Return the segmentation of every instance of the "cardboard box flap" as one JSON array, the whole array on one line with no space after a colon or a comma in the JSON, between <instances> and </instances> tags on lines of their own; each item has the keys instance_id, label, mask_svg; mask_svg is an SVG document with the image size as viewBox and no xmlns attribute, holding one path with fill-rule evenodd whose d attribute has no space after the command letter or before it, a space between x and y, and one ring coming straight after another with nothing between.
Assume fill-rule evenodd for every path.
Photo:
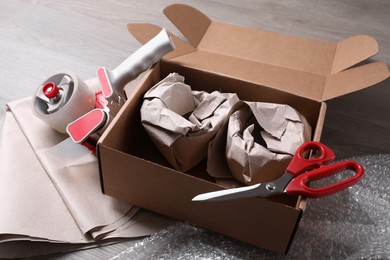
<instances>
[{"instance_id":1,"label":"cardboard box flap","mask_svg":"<svg viewBox=\"0 0 390 260\"><path fill-rule=\"evenodd\" d=\"M337 46L334 57L333 68L332 66L331 74L337 73L350 67L375 55L378 53L379 49L377 41L373 38L369 36L365 35L357 35L343 40L338 43Z\"/></svg>"},{"instance_id":2,"label":"cardboard box flap","mask_svg":"<svg viewBox=\"0 0 390 260\"><path fill-rule=\"evenodd\" d=\"M197 51L189 54L188 55L178 56L171 60L177 64L193 68L204 71L212 72L216 74L238 79L256 84L291 93L314 100L322 100L323 89L320 87L325 85L326 78L322 76L310 73L303 72L260 63L227 56L208 52Z\"/></svg>"},{"instance_id":3,"label":"cardboard box flap","mask_svg":"<svg viewBox=\"0 0 390 260\"><path fill-rule=\"evenodd\" d=\"M359 35L348 38L337 43L310 39L301 37L214 22L202 13L194 8L183 4L174 4L164 9L164 12L167 16L192 44L190 44L171 34L176 50L166 55L163 59L202 70L206 70L215 73L240 79L276 89L318 101L322 101L362 89L375 84L387 78L389 74L387 67L382 65L379 71L370 70L371 67L357 64L378 53L378 44L371 36ZM158 26L150 24L129 24L128 29L141 43L145 43L162 29ZM352 84L358 77L359 81ZM348 82L348 86L341 85ZM357 66L362 68L357 70ZM359 71L360 75L355 75Z\"/></svg>"},{"instance_id":4,"label":"cardboard box flap","mask_svg":"<svg viewBox=\"0 0 390 260\"><path fill-rule=\"evenodd\" d=\"M134 23L127 25L128 30L140 43L144 44L158 34L162 29L162 28L156 25L147 23ZM185 42L176 36L171 33L168 33L173 41L175 46L175 50L165 55L162 59L170 59L174 57L184 55L184 54L196 51L197 49L191 45Z\"/></svg>"},{"instance_id":5,"label":"cardboard box flap","mask_svg":"<svg viewBox=\"0 0 390 260\"><path fill-rule=\"evenodd\" d=\"M172 4L164 9L163 12L166 16L179 30L191 43L193 46L197 47L201 41L203 37L207 31L212 22L208 17L198 10L190 6L182 4Z\"/></svg>"},{"instance_id":6,"label":"cardboard box flap","mask_svg":"<svg viewBox=\"0 0 390 260\"><path fill-rule=\"evenodd\" d=\"M290 35L249 28L228 24L213 22L205 15L195 8L181 4L173 4L164 9L164 13L186 38L201 52L209 52L207 60L201 60L198 54L193 53L188 57L179 57L180 62L189 61L197 56L198 64L192 61L191 65L202 69L206 68L211 71L223 74L230 73L226 68L227 64L232 64L240 65L239 69L231 75L248 81L248 71L253 71L253 64L258 63L256 67L265 67L261 65L268 65L270 69L275 72L271 77L259 72L257 76L249 76L250 80L256 83L285 91L319 101L342 95L379 83L372 78L383 80L388 77L388 70L381 70L382 75L372 71L364 71L360 83L371 83L365 86L352 84L345 89L343 85L338 89L331 84L336 81L327 79L333 75L348 69L378 53L378 45L375 39L366 35L359 35L348 38L337 43L304 38ZM307 84L300 86L293 86L286 84L280 85L280 75L285 75L286 71L290 75L296 75L286 81L298 80ZM214 59L224 62L219 64L212 62L214 67L210 68L207 63ZM345 73L344 77L355 73ZM246 75L240 75L241 71Z\"/></svg>"},{"instance_id":7,"label":"cardboard box flap","mask_svg":"<svg viewBox=\"0 0 390 260\"><path fill-rule=\"evenodd\" d=\"M357 67L346 70L330 76L327 79L323 95L323 100L327 100L346 94L362 89L375 84L384 80L390 76L390 74L387 65L383 62L373 62L375 63L370 63Z\"/></svg>"},{"instance_id":8,"label":"cardboard box flap","mask_svg":"<svg viewBox=\"0 0 390 260\"><path fill-rule=\"evenodd\" d=\"M337 43L308 39L300 37L278 33L213 22L205 15L195 8L181 4L173 4L164 9L164 13L170 20L194 46L202 50L245 59L252 60L263 63L326 75L332 74L348 68L378 53L378 44L372 37L364 35L360 35L349 38Z\"/></svg>"}]
</instances>

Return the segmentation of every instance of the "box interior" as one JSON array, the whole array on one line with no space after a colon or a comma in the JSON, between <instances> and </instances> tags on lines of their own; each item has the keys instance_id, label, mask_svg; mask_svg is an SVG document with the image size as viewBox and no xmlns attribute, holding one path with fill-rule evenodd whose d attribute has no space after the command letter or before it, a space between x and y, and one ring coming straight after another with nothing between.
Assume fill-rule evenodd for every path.
<instances>
[{"instance_id":1,"label":"box interior","mask_svg":"<svg viewBox=\"0 0 390 260\"><path fill-rule=\"evenodd\" d=\"M138 87L129 98L131 101L117 118L113 123L114 127L110 130L108 135L104 138L102 145L109 144L109 147L116 150L168 168L173 169L150 140L141 123L140 112L144 94L155 84L172 72L176 72L185 77L185 83L191 86L192 90L201 90L209 92L218 91L228 93L236 93L241 100L252 101L272 102L286 104L292 106L305 116L312 127L314 133L322 103L251 83L235 79L227 76L214 74L167 61L162 61L153 68ZM206 160L203 160L200 164L184 174L188 174L195 177L212 182L214 182L213 178L209 176L206 170ZM281 195L268 199L293 207L298 207L299 197Z\"/></svg>"}]
</instances>

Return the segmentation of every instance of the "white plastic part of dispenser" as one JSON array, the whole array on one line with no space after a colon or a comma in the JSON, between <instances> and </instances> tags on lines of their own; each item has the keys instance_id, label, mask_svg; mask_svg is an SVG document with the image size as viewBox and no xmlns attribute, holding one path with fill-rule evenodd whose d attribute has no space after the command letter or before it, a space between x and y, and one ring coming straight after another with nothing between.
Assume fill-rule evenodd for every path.
<instances>
[{"instance_id":1,"label":"white plastic part of dispenser","mask_svg":"<svg viewBox=\"0 0 390 260\"><path fill-rule=\"evenodd\" d=\"M94 109L96 100L95 91L78 78L78 76L72 72L68 71L63 71L50 77L44 82L41 85L38 89L34 97L33 108L34 114L57 131L61 133L66 133L66 126L91 110ZM63 77L67 75L72 79L73 84L70 88L67 94L66 100L56 112L50 113L47 110L47 101L42 94L42 87L48 82L52 82L59 85Z\"/></svg>"},{"instance_id":2,"label":"white plastic part of dispenser","mask_svg":"<svg viewBox=\"0 0 390 260\"><path fill-rule=\"evenodd\" d=\"M109 70L103 67L98 68L97 73L101 86L104 97L112 101L118 101L118 98L125 99L122 95L125 85L139 76L139 75L161 59L167 53L175 49L173 41L165 29L162 29L158 34L137 50L113 70Z\"/></svg>"}]
</instances>

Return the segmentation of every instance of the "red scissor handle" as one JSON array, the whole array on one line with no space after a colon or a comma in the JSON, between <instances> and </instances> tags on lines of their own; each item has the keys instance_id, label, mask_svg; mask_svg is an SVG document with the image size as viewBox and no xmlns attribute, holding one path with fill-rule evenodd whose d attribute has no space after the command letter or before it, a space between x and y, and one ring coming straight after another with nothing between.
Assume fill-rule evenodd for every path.
<instances>
[{"instance_id":1,"label":"red scissor handle","mask_svg":"<svg viewBox=\"0 0 390 260\"><path fill-rule=\"evenodd\" d=\"M301 195L312 198L317 198L327 196L335 193L345 189L355 184L361 180L364 174L364 168L358 163L354 161L346 161L330 165L324 166L319 168L302 174L296 177L290 182L286 188L286 192L289 194ZM319 188L312 188L308 187L308 183L312 181L322 179L331 176L345 170L351 170L355 172L353 176L349 178L331 185Z\"/></svg>"},{"instance_id":2,"label":"red scissor handle","mask_svg":"<svg viewBox=\"0 0 390 260\"><path fill-rule=\"evenodd\" d=\"M286 173L287 172L293 175L293 178L302 173L319 167L325 164L327 164L335 159L335 154L330 148L323 144L315 141L306 142L301 145L297 150L292 160L286 169ZM315 155L313 154L309 159L304 156L309 156L305 153L310 152L310 151L320 153Z\"/></svg>"}]
</instances>

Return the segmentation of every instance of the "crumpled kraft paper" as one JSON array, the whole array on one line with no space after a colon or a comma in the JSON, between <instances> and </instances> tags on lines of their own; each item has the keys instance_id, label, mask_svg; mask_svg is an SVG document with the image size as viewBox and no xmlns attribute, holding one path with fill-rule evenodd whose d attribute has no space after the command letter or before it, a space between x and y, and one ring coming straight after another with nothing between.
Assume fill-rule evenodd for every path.
<instances>
[{"instance_id":1,"label":"crumpled kraft paper","mask_svg":"<svg viewBox=\"0 0 390 260\"><path fill-rule=\"evenodd\" d=\"M228 120L210 145L208 165L208 171L211 176L218 178L234 178L240 182L249 185L272 180L278 178L284 171L298 147L305 142L311 140L311 127L305 118L294 109L287 105L262 102L241 102L232 109ZM222 162L220 165L216 165L218 161Z\"/></svg>"},{"instance_id":2,"label":"crumpled kraft paper","mask_svg":"<svg viewBox=\"0 0 390 260\"><path fill-rule=\"evenodd\" d=\"M176 73L171 73L164 79L151 88L144 96L144 100L141 109L141 121L146 131L161 153L174 168L181 171L187 171L196 165L207 156L208 144L213 139L226 117L232 106L239 101L236 94L215 92L209 93L201 91L192 91L190 86L184 83L184 78Z\"/></svg>"},{"instance_id":3,"label":"crumpled kraft paper","mask_svg":"<svg viewBox=\"0 0 390 260\"><path fill-rule=\"evenodd\" d=\"M112 243L113 239L138 237L149 235L173 223L173 221L102 194L100 186L97 158L90 154L71 164L54 157L50 153L55 146L63 141L68 136L60 134L35 117L31 111L32 99L28 98L10 103L5 114L5 120L0 142L0 257L24 257L55 252L57 250L65 251L102 244L102 240ZM41 246L29 251L28 242L33 246L38 242L43 243L48 243L48 246ZM50 243L56 243L57 246L50 247ZM18 245L23 245L17 250Z\"/></svg>"}]
</instances>

